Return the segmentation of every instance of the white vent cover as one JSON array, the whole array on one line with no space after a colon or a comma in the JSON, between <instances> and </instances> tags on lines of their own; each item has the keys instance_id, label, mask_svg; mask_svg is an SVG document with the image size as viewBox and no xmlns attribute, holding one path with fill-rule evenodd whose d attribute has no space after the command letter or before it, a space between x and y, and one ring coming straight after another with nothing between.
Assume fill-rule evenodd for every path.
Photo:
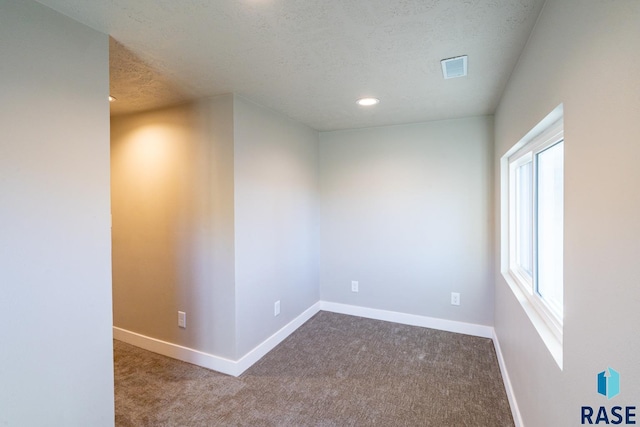
<instances>
[{"instance_id":1,"label":"white vent cover","mask_svg":"<svg viewBox=\"0 0 640 427\"><path fill-rule=\"evenodd\" d=\"M447 79L453 78L462 77L467 75L467 57L466 55L460 56L441 60L442 69L444 78Z\"/></svg>"}]
</instances>

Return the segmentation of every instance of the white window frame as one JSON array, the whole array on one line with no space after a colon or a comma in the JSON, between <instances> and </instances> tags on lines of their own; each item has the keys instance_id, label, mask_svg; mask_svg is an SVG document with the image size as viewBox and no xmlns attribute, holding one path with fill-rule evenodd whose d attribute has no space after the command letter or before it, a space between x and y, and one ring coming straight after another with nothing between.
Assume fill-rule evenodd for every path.
<instances>
[{"instance_id":1,"label":"white window frame","mask_svg":"<svg viewBox=\"0 0 640 427\"><path fill-rule=\"evenodd\" d=\"M529 150L523 150L523 153L517 153L509 159L509 218L509 272L513 277L524 289L533 288L533 271L529 272L524 269L518 264L517 239L516 208L516 198L512 197L516 190L516 184L514 176L518 168L526 164L531 163L533 169L533 153ZM532 192L531 197L532 209L534 209L533 203L535 191L535 187L532 176ZM533 252L533 243L530 251L534 256L532 262L532 269L535 270L535 255ZM532 216L532 223L534 218Z\"/></svg>"},{"instance_id":2,"label":"white window frame","mask_svg":"<svg viewBox=\"0 0 640 427\"><path fill-rule=\"evenodd\" d=\"M563 313L558 313L537 292L537 218L537 155L556 144L564 142L563 108L561 104L536 126L501 158L501 270L503 276L508 283L552 355L558 365L562 370ZM517 263L516 224L515 175L517 168L529 162L532 164L532 202L532 236L531 240L532 274L530 274Z\"/></svg>"}]
</instances>

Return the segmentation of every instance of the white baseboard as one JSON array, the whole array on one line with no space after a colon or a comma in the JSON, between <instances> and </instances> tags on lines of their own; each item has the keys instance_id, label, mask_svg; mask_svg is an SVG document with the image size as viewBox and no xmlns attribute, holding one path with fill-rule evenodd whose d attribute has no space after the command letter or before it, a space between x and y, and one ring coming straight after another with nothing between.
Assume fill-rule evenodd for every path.
<instances>
[{"instance_id":1,"label":"white baseboard","mask_svg":"<svg viewBox=\"0 0 640 427\"><path fill-rule=\"evenodd\" d=\"M486 338L494 338L493 327L488 326L455 321L417 315L356 306L324 301L320 301L320 308L321 310L385 321L446 331L464 334Z\"/></svg>"},{"instance_id":2,"label":"white baseboard","mask_svg":"<svg viewBox=\"0 0 640 427\"><path fill-rule=\"evenodd\" d=\"M234 376L238 376L250 367L285 339L317 313L320 311L320 302L317 302L266 340L260 344L236 362L239 373Z\"/></svg>"},{"instance_id":3,"label":"white baseboard","mask_svg":"<svg viewBox=\"0 0 640 427\"><path fill-rule=\"evenodd\" d=\"M159 354L237 377L275 347L320 310L319 301L252 350L240 359L235 361L193 349L146 336L113 326L113 337L124 342Z\"/></svg>"},{"instance_id":4,"label":"white baseboard","mask_svg":"<svg viewBox=\"0 0 640 427\"><path fill-rule=\"evenodd\" d=\"M229 375L237 376L237 362L197 350L160 340L120 328L113 326L113 338L152 352L210 369Z\"/></svg>"},{"instance_id":5,"label":"white baseboard","mask_svg":"<svg viewBox=\"0 0 640 427\"><path fill-rule=\"evenodd\" d=\"M515 427L524 427L524 425L515 396L500 346L498 338L494 330L492 339L493 341L504 385L514 420Z\"/></svg>"}]
</instances>

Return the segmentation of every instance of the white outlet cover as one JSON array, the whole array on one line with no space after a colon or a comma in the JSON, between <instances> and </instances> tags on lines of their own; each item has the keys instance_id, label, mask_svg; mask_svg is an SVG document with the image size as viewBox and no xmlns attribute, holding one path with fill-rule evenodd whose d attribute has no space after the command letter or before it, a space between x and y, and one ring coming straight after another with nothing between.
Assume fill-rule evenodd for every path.
<instances>
[{"instance_id":1,"label":"white outlet cover","mask_svg":"<svg viewBox=\"0 0 640 427\"><path fill-rule=\"evenodd\" d=\"M351 284L351 288L352 292L359 292L359 282L357 281L352 281Z\"/></svg>"},{"instance_id":2,"label":"white outlet cover","mask_svg":"<svg viewBox=\"0 0 640 427\"><path fill-rule=\"evenodd\" d=\"M459 306L460 304L460 293L454 292L452 292L451 295L451 304L454 305Z\"/></svg>"}]
</instances>

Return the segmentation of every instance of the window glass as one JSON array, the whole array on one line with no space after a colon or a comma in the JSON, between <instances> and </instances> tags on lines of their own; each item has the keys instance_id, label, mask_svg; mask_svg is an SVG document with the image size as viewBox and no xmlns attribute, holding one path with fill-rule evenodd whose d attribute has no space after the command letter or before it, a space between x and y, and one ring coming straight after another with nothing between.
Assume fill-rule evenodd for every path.
<instances>
[{"instance_id":1,"label":"window glass","mask_svg":"<svg viewBox=\"0 0 640 427\"><path fill-rule=\"evenodd\" d=\"M555 315L562 319L563 303L563 188L563 170L564 158L563 141L549 147L537 154L537 284L536 289L538 293Z\"/></svg>"}]
</instances>

